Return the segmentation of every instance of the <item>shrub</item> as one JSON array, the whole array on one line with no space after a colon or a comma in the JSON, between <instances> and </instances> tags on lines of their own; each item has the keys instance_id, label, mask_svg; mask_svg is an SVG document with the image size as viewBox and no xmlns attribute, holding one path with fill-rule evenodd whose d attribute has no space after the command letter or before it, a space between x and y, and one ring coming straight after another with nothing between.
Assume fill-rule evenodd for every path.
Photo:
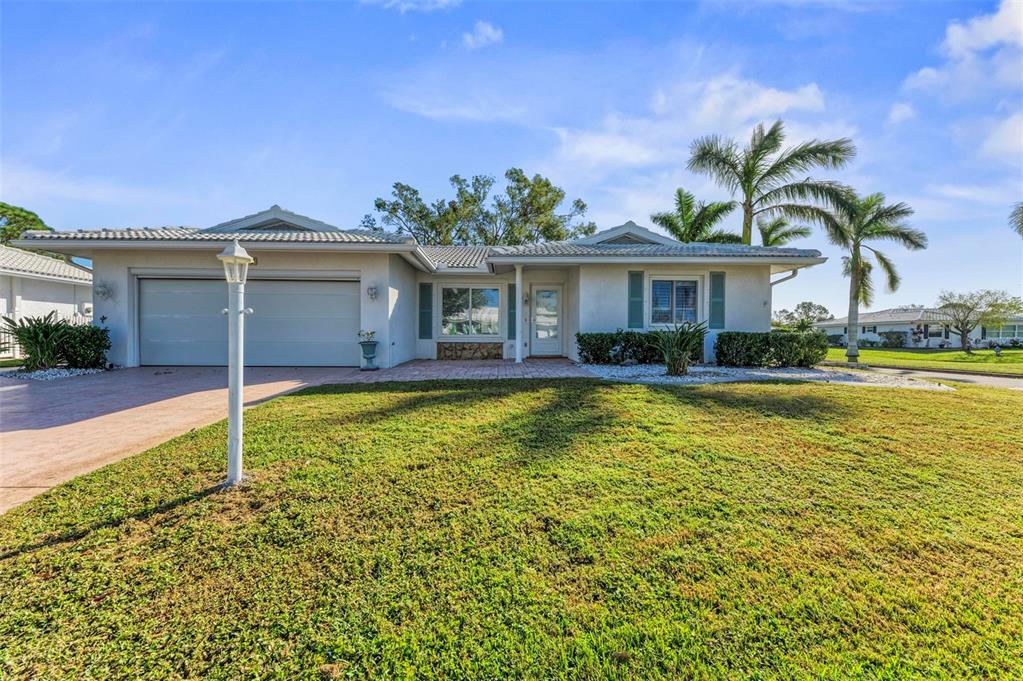
<instances>
[{"instance_id":1,"label":"shrub","mask_svg":"<svg viewBox=\"0 0 1023 681\"><path fill-rule=\"evenodd\" d=\"M647 334L659 350L665 364L667 376L687 375L690 363L701 355L707 328L704 322L696 324L686 322L669 329L655 331Z\"/></svg>"},{"instance_id":2,"label":"shrub","mask_svg":"<svg viewBox=\"0 0 1023 681\"><path fill-rule=\"evenodd\" d=\"M828 334L827 337L827 344L831 347L845 347L844 334Z\"/></svg>"},{"instance_id":3,"label":"shrub","mask_svg":"<svg viewBox=\"0 0 1023 681\"><path fill-rule=\"evenodd\" d=\"M881 347L888 348L901 348L906 346L907 338L906 332L896 331L882 331L877 335L881 336Z\"/></svg>"},{"instance_id":4,"label":"shrub","mask_svg":"<svg viewBox=\"0 0 1023 681\"><path fill-rule=\"evenodd\" d=\"M11 317L3 317L6 330L15 338L24 356L22 364L25 371L45 370L57 366L63 359L62 350L69 326L65 321L57 319L55 311L41 317L26 317L16 321Z\"/></svg>"},{"instance_id":5,"label":"shrub","mask_svg":"<svg viewBox=\"0 0 1023 681\"><path fill-rule=\"evenodd\" d=\"M649 364L662 361L661 352L652 333L619 329L614 332L577 333L576 338L580 361L593 364L620 364L628 360L633 360L640 364Z\"/></svg>"},{"instance_id":6,"label":"shrub","mask_svg":"<svg viewBox=\"0 0 1023 681\"><path fill-rule=\"evenodd\" d=\"M878 341L866 339L862 339L857 341L857 346L861 348L875 348L879 345Z\"/></svg>"},{"instance_id":7,"label":"shrub","mask_svg":"<svg viewBox=\"0 0 1023 681\"><path fill-rule=\"evenodd\" d=\"M716 363L723 366L734 366L807 367L815 365L824 359L827 353L828 339L823 332L796 333L795 332L723 332L718 335L715 344Z\"/></svg>"},{"instance_id":8,"label":"shrub","mask_svg":"<svg viewBox=\"0 0 1023 681\"><path fill-rule=\"evenodd\" d=\"M64 340L62 351L63 357L69 367L86 369L97 368L103 368L106 364L106 354L111 346L109 329L99 327L88 324L68 325L67 333Z\"/></svg>"}]
</instances>

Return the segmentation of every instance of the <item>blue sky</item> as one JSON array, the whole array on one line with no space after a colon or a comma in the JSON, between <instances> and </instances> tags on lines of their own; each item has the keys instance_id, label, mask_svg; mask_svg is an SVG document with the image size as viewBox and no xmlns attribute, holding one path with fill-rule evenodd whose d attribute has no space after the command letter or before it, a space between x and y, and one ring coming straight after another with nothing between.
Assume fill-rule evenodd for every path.
<instances>
[{"instance_id":1,"label":"blue sky","mask_svg":"<svg viewBox=\"0 0 1023 681\"><path fill-rule=\"evenodd\" d=\"M705 200L726 197L711 181L684 171L691 139L710 132L745 138L755 122L784 118L792 140L850 135L859 149L850 168L830 175L866 192L881 191L917 210L912 223L928 233L932 246L919 254L888 248L904 276L903 288L891 296L880 289L874 307L933 302L940 289L1000 288L1023 294L1023 242L1005 226L1012 203L1023 200L1023 2L845 2L837 0L742 3L477 3L446 0L395 0L357 3L2 3L2 80L0 111L0 199L31 208L57 229L176 224L206 226L276 204L342 226L353 226L398 179L420 188L427 197L447 195L449 175L500 174L511 165L545 175L590 206L589 217L605 228L630 219L649 225L649 213L670 207L674 187L683 185ZM775 309L810 298L844 315L847 288L836 249L817 235L798 244L821 249L832 260L775 289Z\"/></svg>"}]
</instances>

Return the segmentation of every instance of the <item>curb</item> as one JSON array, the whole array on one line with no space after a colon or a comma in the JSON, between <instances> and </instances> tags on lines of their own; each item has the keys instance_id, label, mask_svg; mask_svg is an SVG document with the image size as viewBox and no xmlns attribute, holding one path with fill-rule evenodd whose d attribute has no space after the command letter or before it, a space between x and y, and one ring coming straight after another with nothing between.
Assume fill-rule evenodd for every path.
<instances>
[{"instance_id":1,"label":"curb","mask_svg":"<svg viewBox=\"0 0 1023 681\"><path fill-rule=\"evenodd\" d=\"M968 376L980 376L1015 379L1023 380L1023 374L1015 374L988 372L974 371L958 369L946 369L922 368L903 365L875 364L851 364L843 362L827 360L819 363L824 366L842 367L867 370L875 368L897 369L930 373L944 373Z\"/></svg>"}]
</instances>

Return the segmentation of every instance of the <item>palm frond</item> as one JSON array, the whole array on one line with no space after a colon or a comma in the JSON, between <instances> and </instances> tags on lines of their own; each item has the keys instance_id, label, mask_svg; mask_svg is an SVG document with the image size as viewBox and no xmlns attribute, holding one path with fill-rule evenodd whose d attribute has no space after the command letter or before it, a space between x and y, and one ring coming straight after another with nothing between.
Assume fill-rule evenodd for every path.
<instances>
[{"instance_id":1,"label":"palm frond","mask_svg":"<svg viewBox=\"0 0 1023 681\"><path fill-rule=\"evenodd\" d=\"M661 212L650 215L652 223L668 232L672 237L681 241L680 235L684 233L685 229L683 224L679 220L677 214L672 212Z\"/></svg>"},{"instance_id":2,"label":"palm frond","mask_svg":"<svg viewBox=\"0 0 1023 681\"><path fill-rule=\"evenodd\" d=\"M791 225L788 219L782 215L769 221L758 219L757 226L761 237L762 245L770 247L780 247L797 238L808 238L812 233L811 228L801 225Z\"/></svg>"},{"instance_id":3,"label":"palm frond","mask_svg":"<svg viewBox=\"0 0 1023 681\"><path fill-rule=\"evenodd\" d=\"M742 176L736 142L726 139L716 135L695 139L691 146L691 156L686 167L691 171L706 174L711 176L732 193L736 192L740 187L739 183Z\"/></svg>"},{"instance_id":4,"label":"palm frond","mask_svg":"<svg viewBox=\"0 0 1023 681\"><path fill-rule=\"evenodd\" d=\"M675 210L684 225L692 222L696 213L696 203L695 196L680 186L675 193Z\"/></svg>"},{"instance_id":5,"label":"palm frond","mask_svg":"<svg viewBox=\"0 0 1023 681\"><path fill-rule=\"evenodd\" d=\"M858 280L859 284L858 291L858 299L863 306L871 307L874 297L874 287L872 278L873 264L868 260L861 258L859 260L859 275Z\"/></svg>"},{"instance_id":6,"label":"palm frond","mask_svg":"<svg viewBox=\"0 0 1023 681\"><path fill-rule=\"evenodd\" d=\"M1010 227L1022 237L1023 237L1023 202L1016 204L1009 216Z\"/></svg>"},{"instance_id":7,"label":"palm frond","mask_svg":"<svg viewBox=\"0 0 1023 681\"><path fill-rule=\"evenodd\" d=\"M928 239L925 233L921 231L904 224L887 224L883 225L868 225L864 227L863 232L864 238L889 241L895 242L911 250L921 250L927 247Z\"/></svg>"},{"instance_id":8,"label":"palm frond","mask_svg":"<svg viewBox=\"0 0 1023 681\"><path fill-rule=\"evenodd\" d=\"M816 224L822 228L833 243L848 248L852 238L846 221L839 215L819 206L794 203L783 203L761 209L759 213L765 216L781 215L800 222Z\"/></svg>"},{"instance_id":9,"label":"palm frond","mask_svg":"<svg viewBox=\"0 0 1023 681\"><path fill-rule=\"evenodd\" d=\"M713 227L736 208L737 204L733 201L726 202L712 202L705 204L701 203L697 205L696 211L693 220L694 231L703 233L710 232Z\"/></svg>"},{"instance_id":10,"label":"palm frond","mask_svg":"<svg viewBox=\"0 0 1023 681\"><path fill-rule=\"evenodd\" d=\"M901 278L897 271L893 262L884 254L878 250L868 246L864 246L873 253L875 259L886 277L887 291L896 292L901 282Z\"/></svg>"},{"instance_id":11,"label":"palm frond","mask_svg":"<svg viewBox=\"0 0 1023 681\"><path fill-rule=\"evenodd\" d=\"M851 188L839 182L814 180L808 178L779 186L759 196L754 205L761 206L760 210L768 209L772 204L782 202L812 201L832 206L840 205L849 200L852 193Z\"/></svg>"},{"instance_id":12,"label":"palm frond","mask_svg":"<svg viewBox=\"0 0 1023 681\"><path fill-rule=\"evenodd\" d=\"M768 191L782 182L786 182L800 174L804 173L815 167L840 168L844 166L854 158L856 153L855 147L849 138L842 138L834 140L813 140L799 144L783 151L764 172L757 184L759 190Z\"/></svg>"},{"instance_id":13,"label":"palm frond","mask_svg":"<svg viewBox=\"0 0 1023 681\"><path fill-rule=\"evenodd\" d=\"M723 230L714 230L707 233L701 241L708 243L730 243L737 244L742 243L742 236L734 233Z\"/></svg>"}]
</instances>

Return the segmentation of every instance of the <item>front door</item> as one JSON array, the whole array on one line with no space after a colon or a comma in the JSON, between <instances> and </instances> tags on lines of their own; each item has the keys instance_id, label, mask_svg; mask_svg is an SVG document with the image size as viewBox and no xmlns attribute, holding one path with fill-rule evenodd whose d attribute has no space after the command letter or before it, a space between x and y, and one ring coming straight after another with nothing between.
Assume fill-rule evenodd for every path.
<instances>
[{"instance_id":1,"label":"front door","mask_svg":"<svg viewBox=\"0 0 1023 681\"><path fill-rule=\"evenodd\" d=\"M562 287L554 285L533 285L531 299L531 342L530 355L558 356L562 354Z\"/></svg>"}]
</instances>

